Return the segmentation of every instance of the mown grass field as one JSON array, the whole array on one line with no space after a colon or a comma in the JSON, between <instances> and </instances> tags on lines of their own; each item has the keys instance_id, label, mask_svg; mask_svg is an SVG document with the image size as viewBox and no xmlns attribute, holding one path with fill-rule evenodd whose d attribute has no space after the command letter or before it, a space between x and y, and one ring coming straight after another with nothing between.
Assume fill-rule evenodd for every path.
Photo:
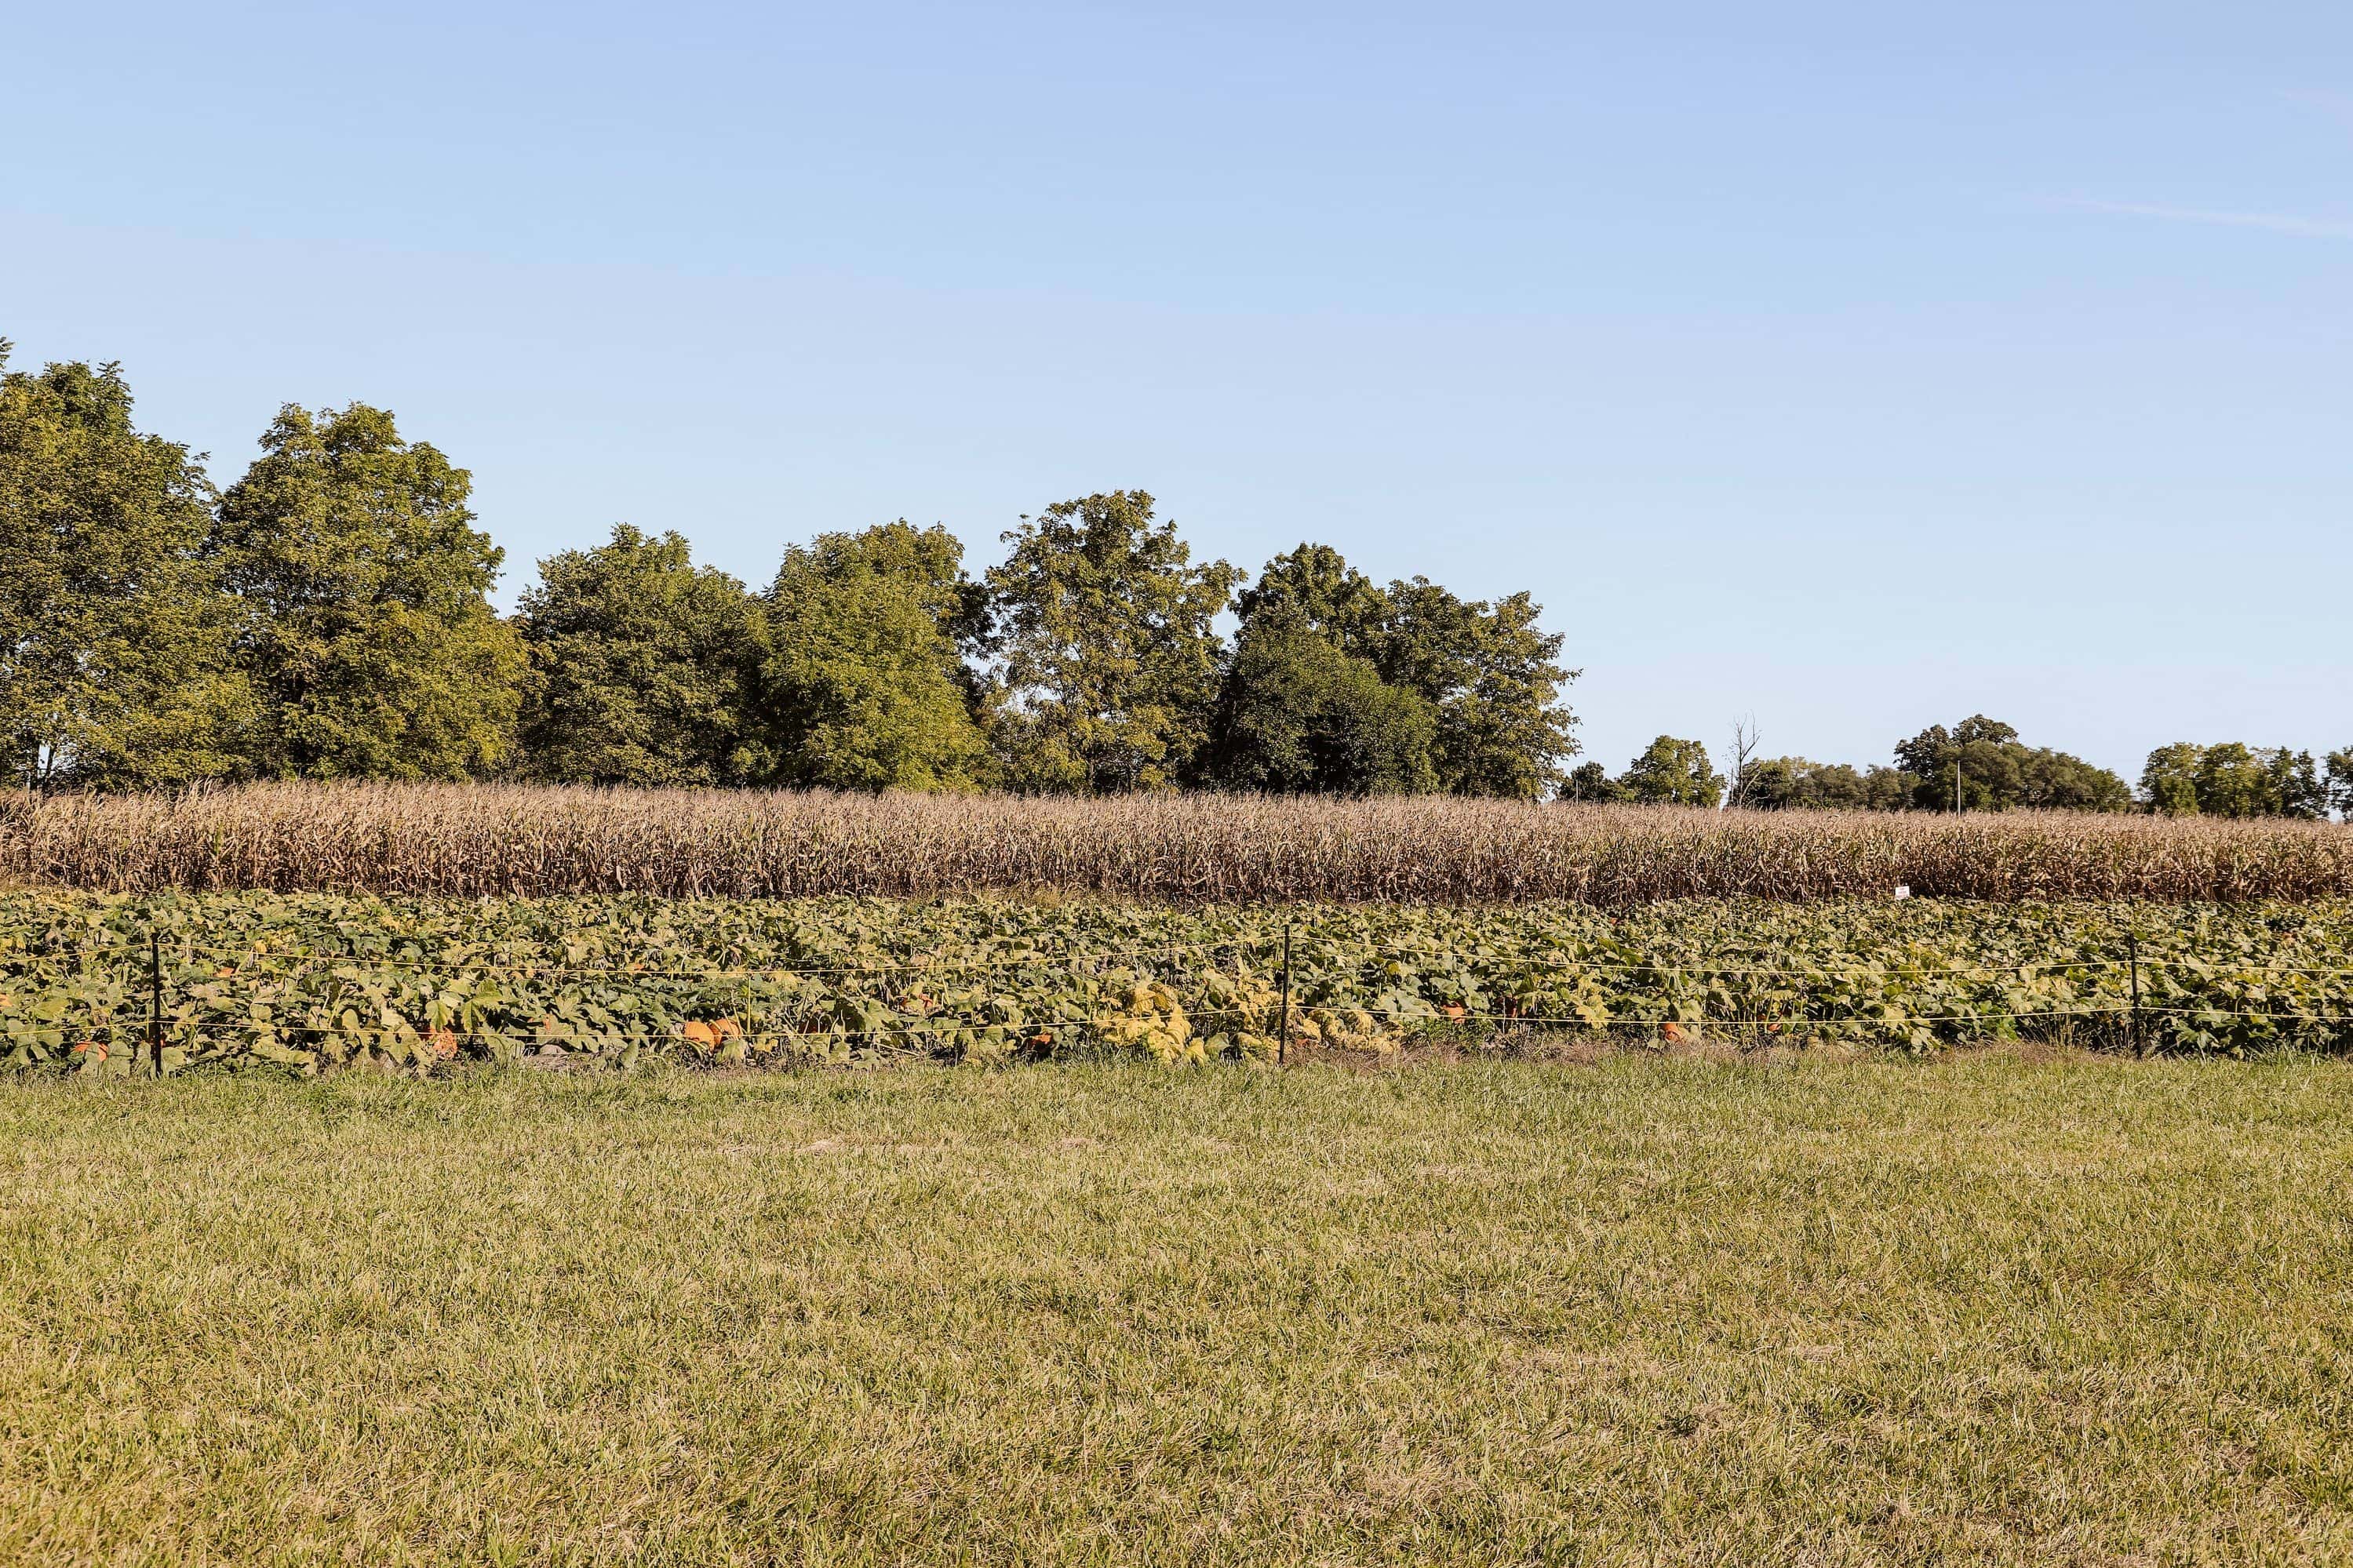
<instances>
[{"instance_id":1,"label":"mown grass field","mask_svg":"<svg viewBox=\"0 0 2353 1568\"><path fill-rule=\"evenodd\" d=\"M1585 1067L1494 1061L1380 1073L1055 1064L996 1074L934 1069L642 1076L480 1068L440 1081L201 1074L166 1083L20 1079L0 1107L0 1561L14 1563L2312 1563L2353 1561L2353 1068L2305 1057L2238 1063L1963 1052L1935 1063L1806 1058L1767 1066L1624 1056Z\"/></svg>"}]
</instances>

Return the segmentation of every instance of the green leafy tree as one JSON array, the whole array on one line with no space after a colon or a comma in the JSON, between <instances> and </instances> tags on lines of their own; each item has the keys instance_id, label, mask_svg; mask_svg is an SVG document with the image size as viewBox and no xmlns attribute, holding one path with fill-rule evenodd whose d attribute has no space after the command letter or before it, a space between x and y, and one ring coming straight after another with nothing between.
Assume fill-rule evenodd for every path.
<instances>
[{"instance_id":1,"label":"green leafy tree","mask_svg":"<svg viewBox=\"0 0 2353 1568\"><path fill-rule=\"evenodd\" d=\"M2247 818L2274 815L2270 773L2263 758L2252 748L2242 742L2226 742L2201 749L2196 777L2201 815L2229 818Z\"/></svg>"},{"instance_id":2,"label":"green leafy tree","mask_svg":"<svg viewBox=\"0 0 2353 1568\"><path fill-rule=\"evenodd\" d=\"M1924 782L1918 776L1900 768L1873 765L1864 770L1863 775L1867 798L1867 809L1891 811L1913 809Z\"/></svg>"},{"instance_id":3,"label":"green leafy tree","mask_svg":"<svg viewBox=\"0 0 2353 1568\"><path fill-rule=\"evenodd\" d=\"M1895 747L1896 766L1921 780L1911 805L1921 809L1954 811L1957 788L1960 808L1979 811L1997 809L1997 802L2018 792L2013 748L2021 744L2015 727L1976 714L1950 730L1935 724Z\"/></svg>"},{"instance_id":4,"label":"green leafy tree","mask_svg":"<svg viewBox=\"0 0 2353 1568\"><path fill-rule=\"evenodd\" d=\"M2023 745L2012 726L1976 714L1950 730L1936 725L1895 747L1897 768L1916 777L1910 805L1916 808L1950 812L1957 781L1963 810L1995 811L2026 808L2116 812L2131 808L2132 792L2119 775L2063 752Z\"/></svg>"},{"instance_id":5,"label":"green leafy tree","mask_svg":"<svg viewBox=\"0 0 2353 1568\"><path fill-rule=\"evenodd\" d=\"M2113 813L2129 810L2132 805L2131 790L2120 774L2051 748L2020 749L2014 755L2020 779L2015 798L2002 803L2005 809L2013 805L2023 808Z\"/></svg>"},{"instance_id":6,"label":"green leafy tree","mask_svg":"<svg viewBox=\"0 0 2353 1568\"><path fill-rule=\"evenodd\" d=\"M2331 807L2331 791L2311 752L2280 748L2256 748L2236 742L2204 747L2184 742L2159 748L2148 757L2141 780L2142 799L2151 811L2178 816L2197 815L2231 818L2277 816L2309 819L2325 818Z\"/></svg>"},{"instance_id":7,"label":"green leafy tree","mask_svg":"<svg viewBox=\"0 0 2353 1568\"><path fill-rule=\"evenodd\" d=\"M997 728L1007 783L1019 789L1102 794L1166 787L1184 775L1205 740L1218 692L1223 644L1211 628L1244 574L1221 560L1196 565L1173 523L1155 521L1153 497L1140 489L1101 493L1056 504L1002 536L1011 548L1007 562L987 574L1002 630L998 669L1004 699Z\"/></svg>"},{"instance_id":8,"label":"green leafy tree","mask_svg":"<svg viewBox=\"0 0 2353 1568\"><path fill-rule=\"evenodd\" d=\"M1557 796L1564 801L1589 804L1612 804L1623 801L1628 797L1619 783L1609 778L1604 765L1598 762L1587 762L1569 771L1563 780Z\"/></svg>"},{"instance_id":9,"label":"green leafy tree","mask_svg":"<svg viewBox=\"0 0 2353 1568\"><path fill-rule=\"evenodd\" d=\"M1912 809L1924 782L1918 776L1900 768L1874 764L1863 770L1862 776L1865 795L1864 809L1882 811L1900 811Z\"/></svg>"},{"instance_id":10,"label":"green leafy tree","mask_svg":"<svg viewBox=\"0 0 2353 1568\"><path fill-rule=\"evenodd\" d=\"M916 530L903 521L856 533L832 533L788 550L767 597L771 648L763 669L761 710L779 783L867 791L965 789L987 782L989 761L959 644L985 637L986 607L961 569L962 547L944 529Z\"/></svg>"},{"instance_id":11,"label":"green leafy tree","mask_svg":"<svg viewBox=\"0 0 2353 1568\"><path fill-rule=\"evenodd\" d=\"M517 773L534 780L643 785L738 784L769 773L768 758L748 735L747 716L767 646L765 607L737 579L711 567L694 567L687 542L673 531L654 538L623 523L597 549L560 552L540 562L540 582L521 596L518 618L535 674L522 709Z\"/></svg>"},{"instance_id":12,"label":"green leafy tree","mask_svg":"<svg viewBox=\"0 0 2353 1568\"><path fill-rule=\"evenodd\" d=\"M1725 782L1715 771L1705 746L1699 742L1662 735L1622 773L1618 782L1627 799L1643 803L1680 805L1715 808L1724 796Z\"/></svg>"},{"instance_id":13,"label":"green leafy tree","mask_svg":"<svg viewBox=\"0 0 2353 1568\"><path fill-rule=\"evenodd\" d=\"M1294 550L1278 554L1268 563L1256 584L1240 594L1235 607L1246 626L1282 605L1294 610L1310 628L1344 654L1379 660L1384 651L1392 605L1389 595L1330 546L1302 542Z\"/></svg>"},{"instance_id":14,"label":"green leafy tree","mask_svg":"<svg viewBox=\"0 0 2353 1568\"><path fill-rule=\"evenodd\" d=\"M2341 816L2353 820L2353 745L2329 753L2327 760L2327 793L2328 805Z\"/></svg>"},{"instance_id":15,"label":"green leafy tree","mask_svg":"<svg viewBox=\"0 0 2353 1568\"><path fill-rule=\"evenodd\" d=\"M2198 753L2198 810L2204 816L2274 816L2270 770L2255 749L2239 741L2227 741Z\"/></svg>"},{"instance_id":16,"label":"green leafy tree","mask_svg":"<svg viewBox=\"0 0 2353 1568\"><path fill-rule=\"evenodd\" d=\"M1356 795L1423 793L1433 788L1436 718L1429 704L1416 693L1385 683L1370 659L1339 651L1293 600L1260 599L1239 637L1213 727L1205 774L1208 782L1229 787L1271 792Z\"/></svg>"},{"instance_id":17,"label":"green leafy tree","mask_svg":"<svg viewBox=\"0 0 2353 1568\"><path fill-rule=\"evenodd\" d=\"M1799 757L1756 758L1733 779L1727 805L1740 809L1781 810L1810 805L1803 782L1820 765Z\"/></svg>"},{"instance_id":18,"label":"green leafy tree","mask_svg":"<svg viewBox=\"0 0 2353 1568\"><path fill-rule=\"evenodd\" d=\"M2200 808L2202 815L2229 817L2316 815L2314 808L2320 792L2309 753L2293 753L2283 748L2253 748L2240 742L2206 747L2200 754L2197 776Z\"/></svg>"},{"instance_id":19,"label":"green leafy tree","mask_svg":"<svg viewBox=\"0 0 2353 1568\"><path fill-rule=\"evenodd\" d=\"M952 654L952 669L959 689L965 692L976 722L985 725L993 696L976 667L996 649L994 606L987 584L972 578L963 570L964 545L950 531L937 524L920 528L902 519L860 531L821 535L809 548L814 562L838 577L862 573L887 575L911 587L935 619Z\"/></svg>"},{"instance_id":20,"label":"green leafy tree","mask_svg":"<svg viewBox=\"0 0 2353 1568\"><path fill-rule=\"evenodd\" d=\"M2157 748L2147 759L2139 783L2142 798L2151 811L2167 816L2192 816L2200 814L2199 777L2204 748L2192 743L2178 742Z\"/></svg>"},{"instance_id":21,"label":"green leafy tree","mask_svg":"<svg viewBox=\"0 0 2353 1568\"><path fill-rule=\"evenodd\" d=\"M263 776L456 778L490 772L509 754L528 662L518 633L486 601L503 559L467 508L471 478L428 444L403 440L389 412L359 404L315 414L290 404L263 437L264 454L221 500L218 538L227 581L245 606L240 653L260 703L248 767Z\"/></svg>"},{"instance_id":22,"label":"green leafy tree","mask_svg":"<svg viewBox=\"0 0 2353 1568\"><path fill-rule=\"evenodd\" d=\"M2311 752L2293 752L2282 746L2263 753L2270 780L2272 798L2276 804L2279 816L2306 820L2326 819L2329 810L2329 794Z\"/></svg>"},{"instance_id":23,"label":"green leafy tree","mask_svg":"<svg viewBox=\"0 0 2353 1568\"><path fill-rule=\"evenodd\" d=\"M1556 663L1563 638L1536 627L1541 610L1525 593L1493 602L1467 601L1421 576L1379 587L1329 546L1304 542L1270 561L1257 584L1241 595L1238 605L1246 626L1278 606L1287 606L1341 654L1369 659L1386 684L1419 695L1436 717L1435 774L1438 788L1461 795L1535 799L1561 784L1564 761L1576 753L1575 717L1560 696L1575 674Z\"/></svg>"},{"instance_id":24,"label":"green leafy tree","mask_svg":"<svg viewBox=\"0 0 2353 1568\"><path fill-rule=\"evenodd\" d=\"M0 375L0 726L9 773L27 786L174 784L221 774L234 767L234 749L250 699L228 658L233 608L205 551L215 497L199 462L182 446L133 428L132 394L119 365L72 363ZM0 339L0 371L10 345Z\"/></svg>"},{"instance_id":25,"label":"green leafy tree","mask_svg":"<svg viewBox=\"0 0 2353 1568\"><path fill-rule=\"evenodd\" d=\"M1490 603L1464 600L1419 575L1388 585L1388 608L1376 659L1386 680L1421 694L1438 711L1437 768L1440 788L1454 795L1537 799L1558 784L1564 761L1576 753L1575 717L1559 694L1576 674L1556 663L1564 637L1536 628L1541 609L1525 592Z\"/></svg>"},{"instance_id":26,"label":"green leafy tree","mask_svg":"<svg viewBox=\"0 0 2353 1568\"><path fill-rule=\"evenodd\" d=\"M1751 764L1741 801L1744 806L1764 810L1809 809L1863 810L1894 808L1892 802L1910 792L1887 768L1860 771L1846 763L1826 764L1798 757L1763 759ZM1883 780L1873 776L1890 775Z\"/></svg>"}]
</instances>

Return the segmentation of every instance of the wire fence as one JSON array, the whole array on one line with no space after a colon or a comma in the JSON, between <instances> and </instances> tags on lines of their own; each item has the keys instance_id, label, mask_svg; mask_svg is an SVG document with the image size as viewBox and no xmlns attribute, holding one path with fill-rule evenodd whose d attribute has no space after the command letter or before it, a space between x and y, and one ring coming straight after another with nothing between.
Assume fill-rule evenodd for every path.
<instances>
[{"instance_id":1,"label":"wire fence","mask_svg":"<svg viewBox=\"0 0 2353 1568\"><path fill-rule=\"evenodd\" d=\"M1917 1050L1971 1037L2056 1038L2142 1050L2353 1047L2353 970L2217 954L2144 954L2129 931L2112 954L2066 953L2005 963L1948 964L1861 958L1846 967L1706 961L1685 953L1607 957L1398 942L1301 947L1288 925L1219 940L1117 948L1071 942L964 957L926 951L833 963L839 955L712 954L713 962L536 962L505 945L470 953L321 950L294 942L207 942L160 927L0 952L0 1063L170 1071L212 1060L249 1058L302 1068L362 1059L424 1070L461 1055L634 1058L649 1051L708 1061L831 1059L864 1054L992 1060L1096 1048L1287 1060L1300 1051L1525 1039L1530 1033L1729 1040L1747 1046L1871 1040Z\"/></svg>"}]
</instances>

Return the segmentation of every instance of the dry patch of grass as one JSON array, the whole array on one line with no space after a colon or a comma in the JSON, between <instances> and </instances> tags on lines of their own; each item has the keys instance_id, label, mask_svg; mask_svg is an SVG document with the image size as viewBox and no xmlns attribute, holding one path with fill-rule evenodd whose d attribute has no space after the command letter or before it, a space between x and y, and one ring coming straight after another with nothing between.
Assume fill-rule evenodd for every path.
<instances>
[{"instance_id":1,"label":"dry patch of grass","mask_svg":"<svg viewBox=\"0 0 2353 1568\"><path fill-rule=\"evenodd\" d=\"M1937 1066L1611 1058L1588 1066L1490 1061L1377 1075L1091 1067L695 1078L474 1073L439 1083L224 1077L152 1084L18 1083L0 1108L0 1561L36 1563L2138 1563L2347 1561L2353 1543L2353 1226L2343 1200L2353 1141L2353 1070L2305 1058L2243 1064L1963 1054Z\"/></svg>"}]
</instances>

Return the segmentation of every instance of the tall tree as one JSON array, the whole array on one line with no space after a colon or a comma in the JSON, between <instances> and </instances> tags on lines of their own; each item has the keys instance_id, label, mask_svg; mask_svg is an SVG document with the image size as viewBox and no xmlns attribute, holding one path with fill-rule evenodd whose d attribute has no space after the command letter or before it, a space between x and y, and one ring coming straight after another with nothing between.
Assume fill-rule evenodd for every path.
<instances>
[{"instance_id":1,"label":"tall tree","mask_svg":"<svg viewBox=\"0 0 2353 1568\"><path fill-rule=\"evenodd\" d=\"M1260 601L1240 629L1212 730L1204 778L1225 787L1271 792L1361 795L1422 793L1434 788L1435 714L1419 694L1384 683L1371 660L1343 652L1319 633L1295 603L1281 598Z\"/></svg>"},{"instance_id":2,"label":"tall tree","mask_svg":"<svg viewBox=\"0 0 2353 1568\"><path fill-rule=\"evenodd\" d=\"M1700 742L1661 735L1631 763L1618 782L1626 798L1644 803L1691 805L1714 809L1722 799L1725 782L1715 771L1705 746Z\"/></svg>"},{"instance_id":3,"label":"tall tree","mask_svg":"<svg viewBox=\"0 0 2353 1568\"><path fill-rule=\"evenodd\" d=\"M2304 820L2326 819L2330 810L2328 789L2310 751L2295 752L2282 746L2263 752L2269 778L2271 798L2276 802L2279 816Z\"/></svg>"},{"instance_id":4,"label":"tall tree","mask_svg":"<svg viewBox=\"0 0 2353 1568\"><path fill-rule=\"evenodd\" d=\"M1627 799L1625 791L1618 782L1609 778L1606 767L1599 761L1589 761L1577 766L1567 774L1558 789L1558 797L1565 801L1596 804L1614 804Z\"/></svg>"},{"instance_id":5,"label":"tall tree","mask_svg":"<svg viewBox=\"0 0 2353 1568\"><path fill-rule=\"evenodd\" d=\"M2190 742L2178 742L2158 748L2147 756L2140 780L2140 794L2151 811L2167 816L2192 816L2200 814L2198 779L2204 748Z\"/></svg>"},{"instance_id":6,"label":"tall tree","mask_svg":"<svg viewBox=\"0 0 2353 1568\"><path fill-rule=\"evenodd\" d=\"M1490 603L1463 600L1423 576L1392 583L1377 660L1386 679L1421 694L1438 714L1437 768L1440 788L1453 795L1537 799L1558 784L1562 762L1576 753L1575 718L1559 693L1578 674L1556 663L1564 637L1537 629L1541 609L1525 591Z\"/></svg>"},{"instance_id":7,"label":"tall tree","mask_svg":"<svg viewBox=\"0 0 2353 1568\"><path fill-rule=\"evenodd\" d=\"M533 780L642 785L733 784L765 774L769 758L748 735L747 713L768 641L763 605L737 579L711 567L694 567L687 542L673 531L656 538L619 523L606 544L590 551L565 551L540 562L540 581L520 597L518 622L532 656L533 676L522 710L517 773Z\"/></svg>"},{"instance_id":8,"label":"tall tree","mask_svg":"<svg viewBox=\"0 0 2353 1568\"><path fill-rule=\"evenodd\" d=\"M2111 812L2130 809L2132 791L2116 773L2049 748L2030 748L2021 742L2014 727L1977 714L1951 729L1935 725L1895 747L1898 768L1917 777L1911 803L1915 808L1952 811L1957 777L1962 808L1968 810L2062 809Z\"/></svg>"},{"instance_id":9,"label":"tall tree","mask_svg":"<svg viewBox=\"0 0 2353 1568\"><path fill-rule=\"evenodd\" d=\"M229 584L246 605L241 653L261 704L250 768L263 776L456 778L490 771L509 753L527 662L519 636L487 603L502 559L467 507L471 478L428 444L403 440L389 412L359 404L315 414L290 404L263 437L264 454L221 500L219 537Z\"/></svg>"},{"instance_id":10,"label":"tall tree","mask_svg":"<svg viewBox=\"0 0 2353 1568\"><path fill-rule=\"evenodd\" d=\"M970 788L987 781L988 759L959 644L978 645L987 636L983 597L961 571L962 545L943 528L917 530L902 521L856 533L832 533L788 550L768 595L770 649L762 670L761 710L778 782L857 790Z\"/></svg>"},{"instance_id":11,"label":"tall tree","mask_svg":"<svg viewBox=\"0 0 2353 1568\"><path fill-rule=\"evenodd\" d=\"M1204 740L1217 693L1222 643L1211 627L1244 575L1223 560L1196 564L1172 522L1155 521L1153 497L1140 489L1100 493L1056 504L1002 536L1011 547L1008 561L987 574L1002 623L1000 676L1006 699L997 727L1007 781L1017 788L1101 794L1166 787L1183 775Z\"/></svg>"},{"instance_id":12,"label":"tall tree","mask_svg":"<svg viewBox=\"0 0 2353 1568\"><path fill-rule=\"evenodd\" d=\"M2274 815L2270 772L2255 750L2242 742L2226 742L2202 748L2196 774L2200 814L2233 819Z\"/></svg>"},{"instance_id":13,"label":"tall tree","mask_svg":"<svg viewBox=\"0 0 2353 1568\"><path fill-rule=\"evenodd\" d=\"M1348 564L1340 552L1330 546L1303 542L1294 550L1275 555L1264 567L1257 583L1241 593L1235 606L1245 626L1282 605L1291 606L1310 628L1343 654L1378 659L1392 605L1388 595L1367 576Z\"/></svg>"},{"instance_id":14,"label":"tall tree","mask_svg":"<svg viewBox=\"0 0 2353 1568\"><path fill-rule=\"evenodd\" d=\"M134 429L132 394L119 365L73 363L0 375L0 737L8 773L24 784L174 784L228 772L248 699L227 658L231 608L205 551L214 494L201 466L184 446ZM0 372L10 346L0 339Z\"/></svg>"},{"instance_id":15,"label":"tall tree","mask_svg":"<svg viewBox=\"0 0 2353 1568\"><path fill-rule=\"evenodd\" d=\"M1893 809L1901 795L1908 795L1909 784L1894 770L1877 766L1862 772L1848 764L1824 764L1796 756L1758 760L1749 764L1747 786L1739 804L1756 809Z\"/></svg>"},{"instance_id":16,"label":"tall tree","mask_svg":"<svg viewBox=\"0 0 2353 1568\"><path fill-rule=\"evenodd\" d=\"M1561 783L1561 763L1576 753L1575 718L1559 694L1575 675L1556 663L1563 638L1536 628L1541 610L1525 593L1493 602L1466 601L1422 576L1378 587L1329 546L1304 542L1273 559L1239 604L1245 626L1279 606L1287 606L1343 655L1370 659L1385 683L1419 696L1435 717L1434 774L1437 788L1463 795L1535 799Z\"/></svg>"},{"instance_id":17,"label":"tall tree","mask_svg":"<svg viewBox=\"0 0 2353 1568\"><path fill-rule=\"evenodd\" d=\"M2183 742L2159 748L2148 756L2141 779L2142 798L2151 811L2178 816L2198 815L2232 818L2274 816L2311 819L2325 818L2332 805L2330 792L2311 752L2227 742L2208 747Z\"/></svg>"}]
</instances>

